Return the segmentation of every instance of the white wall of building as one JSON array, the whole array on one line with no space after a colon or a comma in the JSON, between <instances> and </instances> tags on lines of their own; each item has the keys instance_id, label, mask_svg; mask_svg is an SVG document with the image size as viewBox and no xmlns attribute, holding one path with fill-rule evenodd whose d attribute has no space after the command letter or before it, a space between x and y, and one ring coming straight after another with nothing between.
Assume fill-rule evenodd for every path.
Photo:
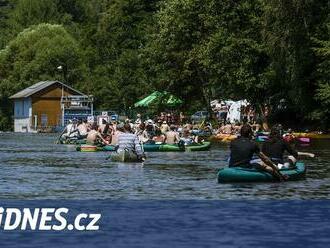
<instances>
[{"instance_id":1,"label":"white wall of building","mask_svg":"<svg viewBox=\"0 0 330 248\"><path fill-rule=\"evenodd\" d=\"M14 132L34 132L34 128L32 126L32 105L31 100L30 98L27 98L23 99L16 99L14 103Z\"/></svg>"},{"instance_id":2,"label":"white wall of building","mask_svg":"<svg viewBox=\"0 0 330 248\"><path fill-rule=\"evenodd\" d=\"M14 132L32 132L35 130L32 130L31 125L31 119L29 118L15 118L14 123Z\"/></svg>"}]
</instances>

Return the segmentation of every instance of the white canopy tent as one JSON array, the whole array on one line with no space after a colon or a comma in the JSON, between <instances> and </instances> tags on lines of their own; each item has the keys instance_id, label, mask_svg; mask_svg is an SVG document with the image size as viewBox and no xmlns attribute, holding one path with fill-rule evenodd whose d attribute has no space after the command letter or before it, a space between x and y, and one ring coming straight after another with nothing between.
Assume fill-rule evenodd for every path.
<instances>
[{"instance_id":1,"label":"white canopy tent","mask_svg":"<svg viewBox=\"0 0 330 248\"><path fill-rule=\"evenodd\" d=\"M241 108L246 106L249 105L248 101L246 100L242 100L236 101L228 100L222 101L214 100L211 102L211 106L213 110L217 112L224 108L223 107L223 106L227 106L228 111L227 116L227 121L229 121L231 123L240 122L242 121Z\"/></svg>"},{"instance_id":2,"label":"white canopy tent","mask_svg":"<svg viewBox=\"0 0 330 248\"><path fill-rule=\"evenodd\" d=\"M240 122L242 121L241 108L244 107L248 105L248 102L245 100L241 100L239 101L233 102L230 107L227 116L227 120L231 123Z\"/></svg>"}]
</instances>

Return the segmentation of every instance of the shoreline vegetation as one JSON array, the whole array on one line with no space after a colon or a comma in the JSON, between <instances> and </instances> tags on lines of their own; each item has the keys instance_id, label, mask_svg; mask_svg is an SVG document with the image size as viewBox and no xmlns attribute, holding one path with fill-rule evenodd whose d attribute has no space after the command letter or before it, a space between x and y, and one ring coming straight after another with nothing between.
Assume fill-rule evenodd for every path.
<instances>
[{"instance_id":1,"label":"shoreline vegetation","mask_svg":"<svg viewBox=\"0 0 330 248\"><path fill-rule=\"evenodd\" d=\"M280 0L235 1L199 0L132 0L128 1L116 0L2 0L0 7L0 130L12 130L13 105L9 96L37 82L47 80L59 80L88 94L94 95L96 108L128 113L132 110L134 103L156 90L168 92L175 95L184 102L178 110L189 114L202 109L210 110L210 102L215 99L224 100L228 99L237 100L246 99L267 122L274 123L279 122L301 131L308 129L312 131L328 130L330 126L330 6L327 0L290 1ZM155 112L163 111L158 108Z\"/></svg>"}]
</instances>

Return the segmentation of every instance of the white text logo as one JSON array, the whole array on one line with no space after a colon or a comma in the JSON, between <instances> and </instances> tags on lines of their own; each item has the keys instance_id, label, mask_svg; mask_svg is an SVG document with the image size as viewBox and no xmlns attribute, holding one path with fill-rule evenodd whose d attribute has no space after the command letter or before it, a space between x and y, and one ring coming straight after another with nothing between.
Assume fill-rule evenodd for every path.
<instances>
[{"instance_id":1,"label":"white text logo","mask_svg":"<svg viewBox=\"0 0 330 248\"><path fill-rule=\"evenodd\" d=\"M98 223L101 218L101 214L93 214L81 213L77 215L72 223L68 223L67 218L69 213L69 209L65 208L38 208L32 209L26 208L22 209L14 208L5 208L0 207L0 228L6 231L21 230L56 231L70 230L83 231L96 231L100 229Z\"/></svg>"}]
</instances>

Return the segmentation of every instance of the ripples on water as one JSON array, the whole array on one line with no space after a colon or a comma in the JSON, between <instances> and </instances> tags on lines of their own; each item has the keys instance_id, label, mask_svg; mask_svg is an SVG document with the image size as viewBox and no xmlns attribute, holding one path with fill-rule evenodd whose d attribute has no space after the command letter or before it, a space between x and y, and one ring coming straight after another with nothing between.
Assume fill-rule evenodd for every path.
<instances>
[{"instance_id":1,"label":"ripples on water","mask_svg":"<svg viewBox=\"0 0 330 248\"><path fill-rule=\"evenodd\" d=\"M138 164L132 164L114 163L106 160L108 153L103 152L93 153L86 153L76 152L74 146L68 145L54 145L55 135L1 133L0 138L0 198L15 199L135 199L276 199L328 199L330 194L330 173L328 163L330 156L329 142L325 140L314 141L310 147L304 147L299 150L317 153L317 158L305 160L308 169L306 179L301 181L281 183L231 184L217 184L216 177L218 169L227 165L228 149L226 145L214 144L211 151L205 152L181 153L148 153L148 158L144 165Z\"/></svg>"}]
</instances>

